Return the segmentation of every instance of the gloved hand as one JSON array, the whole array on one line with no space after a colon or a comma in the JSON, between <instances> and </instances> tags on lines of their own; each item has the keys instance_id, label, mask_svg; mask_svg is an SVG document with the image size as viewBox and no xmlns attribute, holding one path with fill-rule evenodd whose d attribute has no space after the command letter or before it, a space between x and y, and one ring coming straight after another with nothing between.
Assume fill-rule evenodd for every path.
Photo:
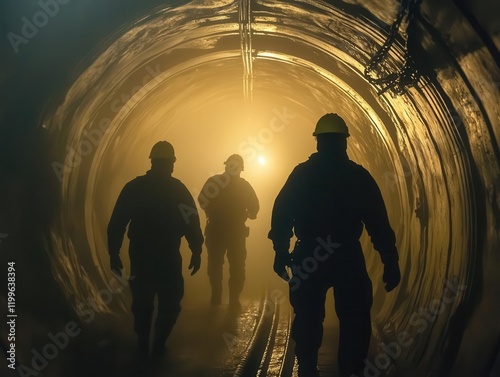
<instances>
[{"instance_id":1,"label":"gloved hand","mask_svg":"<svg viewBox=\"0 0 500 377\"><path fill-rule=\"evenodd\" d=\"M385 283L385 291L389 292L399 285L401 277L398 261L397 260L388 262L384 265L383 282Z\"/></svg>"},{"instance_id":2,"label":"gloved hand","mask_svg":"<svg viewBox=\"0 0 500 377\"><path fill-rule=\"evenodd\" d=\"M278 251L280 252L276 252L274 262L273 268L276 274L282 278L283 280L288 281L290 280L290 277L287 270L286 271L286 266L290 266L291 264L291 259L290 254L286 251Z\"/></svg>"},{"instance_id":3,"label":"gloved hand","mask_svg":"<svg viewBox=\"0 0 500 377\"><path fill-rule=\"evenodd\" d=\"M189 263L188 269L192 269L191 276L192 276L200 269L201 263L201 253L192 253L190 264Z\"/></svg>"},{"instance_id":4,"label":"gloved hand","mask_svg":"<svg viewBox=\"0 0 500 377\"><path fill-rule=\"evenodd\" d=\"M121 271L123 267L119 254L112 254L114 255L110 255L110 263L112 272L118 276L122 277L122 273Z\"/></svg>"}]
</instances>

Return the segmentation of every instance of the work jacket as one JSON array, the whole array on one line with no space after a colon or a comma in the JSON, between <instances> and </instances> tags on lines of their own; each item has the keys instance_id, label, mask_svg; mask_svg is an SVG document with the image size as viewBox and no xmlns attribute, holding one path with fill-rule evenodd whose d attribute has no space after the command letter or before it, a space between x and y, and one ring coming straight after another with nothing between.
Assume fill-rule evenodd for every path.
<instances>
[{"instance_id":1,"label":"work jacket","mask_svg":"<svg viewBox=\"0 0 500 377\"><path fill-rule=\"evenodd\" d=\"M259 210L259 202L255 192L249 182L242 178L237 176L233 176L227 173L223 173L210 177L205 184L198 198L198 201L201 207L206 213L209 222L212 226L226 228L239 227L243 227L247 218L255 218Z\"/></svg>"},{"instance_id":2,"label":"work jacket","mask_svg":"<svg viewBox=\"0 0 500 377\"><path fill-rule=\"evenodd\" d=\"M118 254L121 247L126 228L129 223L128 234L132 250L133 245L138 245L146 253L178 252L181 238L185 236L192 252L198 254L202 252L203 236L197 210L193 197L183 183L179 180L166 173L149 170L145 175L136 178L126 184L122 190L115 205L107 230L108 238L108 248L110 255Z\"/></svg>"},{"instance_id":3,"label":"work jacket","mask_svg":"<svg viewBox=\"0 0 500 377\"><path fill-rule=\"evenodd\" d=\"M398 260L398 255L395 243L395 235L390 225L382 195L375 181L367 170L347 158L335 157L314 153L304 162L295 167L275 201L272 213L271 228L268 236L273 242L276 251L288 251L291 237L295 234L299 242L312 245L320 239L338 244L340 248L352 246L359 248L359 239L365 226L376 250L380 253L383 263Z\"/></svg>"}]
</instances>

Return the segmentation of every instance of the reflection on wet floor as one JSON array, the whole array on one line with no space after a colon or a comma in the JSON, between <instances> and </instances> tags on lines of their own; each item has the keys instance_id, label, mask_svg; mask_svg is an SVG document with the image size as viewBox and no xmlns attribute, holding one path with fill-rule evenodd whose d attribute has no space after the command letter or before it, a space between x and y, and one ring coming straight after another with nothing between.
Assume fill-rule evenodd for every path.
<instances>
[{"instance_id":1,"label":"reflection on wet floor","mask_svg":"<svg viewBox=\"0 0 500 377\"><path fill-rule=\"evenodd\" d=\"M240 312L230 309L227 305L217 306L200 305L196 306L184 306L177 324L167 342L167 350L164 355L151 361L148 369L147 364L136 360L128 370L127 376L137 376L139 372L151 376L232 376L239 363L255 327L259 313L259 302L243 301L243 308Z\"/></svg>"},{"instance_id":2,"label":"reflection on wet floor","mask_svg":"<svg viewBox=\"0 0 500 377\"><path fill-rule=\"evenodd\" d=\"M167 343L167 350L165 354L148 362L137 359L134 347L127 347L121 350L126 356L121 367L123 376L152 376L193 377L197 376L210 377L226 377L245 374L248 369L240 366L253 357L248 352L261 318L273 319L273 323L265 334L265 347L255 353L257 357L256 373L251 375L260 376L279 377L284 376L297 377L297 366L293 353L293 341L291 341L289 332L292 313L288 302L282 302L275 314L273 310L265 307L261 300L243 300L243 307L240 312L232 310L226 305L215 307L204 305L192 305L184 308L177 324ZM323 345L319 352L319 368L321 376L337 376L337 364L338 326L328 322L325 326Z\"/></svg>"}]
</instances>

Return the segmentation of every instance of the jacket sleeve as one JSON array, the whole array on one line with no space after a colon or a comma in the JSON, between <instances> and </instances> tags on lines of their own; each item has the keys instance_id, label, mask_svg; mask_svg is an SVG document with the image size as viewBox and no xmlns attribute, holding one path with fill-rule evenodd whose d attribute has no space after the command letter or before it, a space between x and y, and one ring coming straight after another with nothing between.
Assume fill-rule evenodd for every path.
<instances>
[{"instance_id":1,"label":"jacket sleeve","mask_svg":"<svg viewBox=\"0 0 500 377\"><path fill-rule=\"evenodd\" d=\"M108 244L108 251L110 255L118 255L122 244L127 225L130 221L132 216L132 208L133 202L132 191L132 187L129 182L122 190L117 200L110 220L107 228Z\"/></svg>"},{"instance_id":2,"label":"jacket sleeve","mask_svg":"<svg viewBox=\"0 0 500 377\"><path fill-rule=\"evenodd\" d=\"M190 249L193 254L201 254L203 245L204 239L200 224L200 220L197 208L194 199L187 188L182 184L182 201L181 205L185 207L190 209L188 216L183 216L183 220L185 223L185 236L188 243Z\"/></svg>"},{"instance_id":3,"label":"jacket sleeve","mask_svg":"<svg viewBox=\"0 0 500 377\"><path fill-rule=\"evenodd\" d=\"M247 202L246 206L248 214L250 218L256 218L260 208L258 198L252 186L247 182L247 189L246 202Z\"/></svg>"},{"instance_id":4,"label":"jacket sleeve","mask_svg":"<svg viewBox=\"0 0 500 377\"><path fill-rule=\"evenodd\" d=\"M209 199L205 193L208 192L208 186L212 179L213 178L209 178L205 183L202 189L199 194L197 199L200 206L205 212L208 215L210 211L210 204L211 204Z\"/></svg>"},{"instance_id":5,"label":"jacket sleeve","mask_svg":"<svg viewBox=\"0 0 500 377\"><path fill-rule=\"evenodd\" d=\"M272 240L274 249L277 252L288 252L290 245L290 239L293 235L293 230L295 218L294 211L298 199L298 184L299 182L298 175L295 169L291 174L275 200L272 212L271 225L271 229L267 237Z\"/></svg>"},{"instance_id":6,"label":"jacket sleeve","mask_svg":"<svg viewBox=\"0 0 500 377\"><path fill-rule=\"evenodd\" d=\"M398 261L398 252L396 246L396 240L394 232L390 225L384 201L379 188L376 182L370 174L365 169L363 183L365 190L362 212L362 220L371 239L374 248L380 253L381 259L384 264L392 262Z\"/></svg>"}]
</instances>

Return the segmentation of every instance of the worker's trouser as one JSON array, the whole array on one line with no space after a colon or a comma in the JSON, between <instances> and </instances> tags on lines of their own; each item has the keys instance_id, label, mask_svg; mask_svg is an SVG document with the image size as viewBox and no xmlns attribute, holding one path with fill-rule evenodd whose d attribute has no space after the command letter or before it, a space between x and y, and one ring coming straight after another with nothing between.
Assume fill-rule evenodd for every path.
<instances>
[{"instance_id":1,"label":"worker's trouser","mask_svg":"<svg viewBox=\"0 0 500 377\"><path fill-rule=\"evenodd\" d=\"M153 349L161 349L169 336L181 310L180 304L184 291L184 285L182 273L182 264L179 250L160 250L165 255L155 254L149 251L131 247L131 279L129 283L132 295L132 312L134 316L134 329L137 334L139 347L142 352L148 352L155 296L157 296L158 309L155 324Z\"/></svg>"},{"instance_id":2,"label":"worker's trouser","mask_svg":"<svg viewBox=\"0 0 500 377\"><path fill-rule=\"evenodd\" d=\"M212 297L220 298L222 290L223 268L224 261L227 251L227 257L229 264L229 294L230 300L237 300L243 288L245 280L245 264L247 252L246 249L246 236L244 226L236 231L224 229L218 227L207 225L206 234L206 242L208 257L208 274L212 290Z\"/></svg>"},{"instance_id":3,"label":"worker's trouser","mask_svg":"<svg viewBox=\"0 0 500 377\"><path fill-rule=\"evenodd\" d=\"M339 319L340 332L339 337L338 360L340 377L349 377L353 374L361 375L368 352L371 333L370 309L372 304L372 285L366 270L364 258L360 248L351 255L346 254L349 250L338 251L338 255L323 253L321 259L314 258L312 250L309 257L294 258L293 276L290 282L290 301L294 309L295 317L292 326L292 337L296 343L295 352L299 366L299 376L311 374L316 370L318 351L322 342L326 294L330 286L334 288L335 309Z\"/></svg>"}]
</instances>

